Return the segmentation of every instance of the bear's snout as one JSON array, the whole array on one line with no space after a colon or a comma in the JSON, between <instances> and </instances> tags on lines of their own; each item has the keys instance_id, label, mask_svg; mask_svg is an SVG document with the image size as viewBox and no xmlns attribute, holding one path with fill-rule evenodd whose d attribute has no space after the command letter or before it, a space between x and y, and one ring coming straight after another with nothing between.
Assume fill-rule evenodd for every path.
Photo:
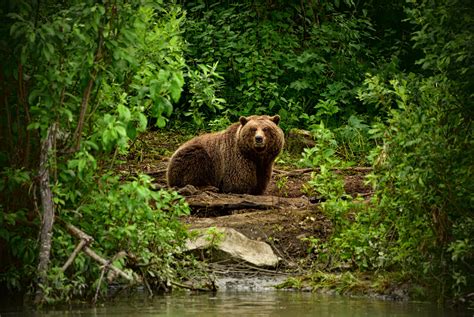
<instances>
[{"instance_id":1,"label":"bear's snout","mask_svg":"<svg viewBox=\"0 0 474 317\"><path fill-rule=\"evenodd\" d=\"M262 138L264 137L260 135L256 135L255 138L255 142L258 144L263 143L264 138Z\"/></svg>"}]
</instances>

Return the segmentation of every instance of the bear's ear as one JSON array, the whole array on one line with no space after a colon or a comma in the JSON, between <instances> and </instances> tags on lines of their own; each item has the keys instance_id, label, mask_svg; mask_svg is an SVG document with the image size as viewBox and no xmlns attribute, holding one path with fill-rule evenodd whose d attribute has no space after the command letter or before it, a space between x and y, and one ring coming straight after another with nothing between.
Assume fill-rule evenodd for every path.
<instances>
[{"instance_id":1,"label":"bear's ear","mask_svg":"<svg viewBox=\"0 0 474 317\"><path fill-rule=\"evenodd\" d=\"M244 126L248 121L249 120L245 117L243 116L242 115L239 119L241 125Z\"/></svg>"},{"instance_id":2,"label":"bear's ear","mask_svg":"<svg viewBox=\"0 0 474 317\"><path fill-rule=\"evenodd\" d=\"M277 125L278 125L280 121L280 116L278 115L276 115L270 118L271 122L272 121Z\"/></svg>"}]
</instances>

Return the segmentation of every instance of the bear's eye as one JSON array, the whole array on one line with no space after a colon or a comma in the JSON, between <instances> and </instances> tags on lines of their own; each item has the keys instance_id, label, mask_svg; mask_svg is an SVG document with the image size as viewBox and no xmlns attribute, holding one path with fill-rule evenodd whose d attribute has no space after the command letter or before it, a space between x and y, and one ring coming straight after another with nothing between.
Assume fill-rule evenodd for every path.
<instances>
[{"instance_id":1,"label":"bear's eye","mask_svg":"<svg viewBox=\"0 0 474 317\"><path fill-rule=\"evenodd\" d=\"M252 127L251 126L250 131L253 132L257 131L257 128L256 127Z\"/></svg>"},{"instance_id":2,"label":"bear's eye","mask_svg":"<svg viewBox=\"0 0 474 317\"><path fill-rule=\"evenodd\" d=\"M268 127L264 127L263 130L264 132L268 132L269 130L269 128Z\"/></svg>"}]
</instances>

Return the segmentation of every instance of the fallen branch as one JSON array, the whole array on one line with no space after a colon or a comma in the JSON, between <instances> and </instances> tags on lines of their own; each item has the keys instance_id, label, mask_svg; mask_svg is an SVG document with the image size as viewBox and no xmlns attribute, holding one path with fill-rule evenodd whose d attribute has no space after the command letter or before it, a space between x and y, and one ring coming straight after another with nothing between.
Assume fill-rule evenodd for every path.
<instances>
[{"instance_id":1,"label":"fallen branch","mask_svg":"<svg viewBox=\"0 0 474 317\"><path fill-rule=\"evenodd\" d=\"M82 240L87 240L85 241L91 242L94 240L93 237L87 234L73 225L68 223L62 222L62 223L66 229L67 229L70 234Z\"/></svg>"},{"instance_id":2,"label":"fallen branch","mask_svg":"<svg viewBox=\"0 0 474 317\"><path fill-rule=\"evenodd\" d=\"M130 282L134 282L140 278L131 276L110 263L111 262L96 254L91 248L86 245L82 247L83 252L97 262L103 266L108 266L115 273L119 275ZM91 241L94 239L73 225L71 224L64 223L64 225L68 231L70 233L78 238L82 240Z\"/></svg>"},{"instance_id":3,"label":"fallen branch","mask_svg":"<svg viewBox=\"0 0 474 317\"><path fill-rule=\"evenodd\" d=\"M65 272L67 269L73 262L79 253L83 248L85 246L88 244L88 241L81 239L80 241L65 263L61 268L62 272Z\"/></svg>"},{"instance_id":4,"label":"fallen branch","mask_svg":"<svg viewBox=\"0 0 474 317\"><path fill-rule=\"evenodd\" d=\"M109 265L109 262L100 256L91 249L89 247L85 246L83 250L86 255L87 255L103 266L108 265ZM116 273L130 282L134 282L135 280L134 278L126 273L115 266L111 264L110 265L110 269Z\"/></svg>"},{"instance_id":5,"label":"fallen branch","mask_svg":"<svg viewBox=\"0 0 474 317\"><path fill-rule=\"evenodd\" d=\"M273 169L273 173L278 174L285 176L296 176L320 170L317 168L305 168L303 169L299 169L288 171L276 169Z\"/></svg>"},{"instance_id":6,"label":"fallen branch","mask_svg":"<svg viewBox=\"0 0 474 317\"><path fill-rule=\"evenodd\" d=\"M162 169L157 170L153 171L150 171L146 173L148 175L155 178L162 177L166 174L167 170L168 169L164 168ZM135 173L133 174L137 174L139 173Z\"/></svg>"},{"instance_id":7,"label":"fallen branch","mask_svg":"<svg viewBox=\"0 0 474 317\"><path fill-rule=\"evenodd\" d=\"M313 172L319 172L321 168L303 168L305 169L300 169L288 171L276 169L273 169L273 173L281 175L291 177ZM338 171L351 171L355 172L366 173L372 171L373 167L345 167L343 168L332 168L329 170Z\"/></svg>"},{"instance_id":8,"label":"fallen branch","mask_svg":"<svg viewBox=\"0 0 474 317\"><path fill-rule=\"evenodd\" d=\"M152 290L146 278L145 273L144 275L142 271L142 276L145 287L146 287L149 294L149 298L152 298L154 295Z\"/></svg>"}]
</instances>

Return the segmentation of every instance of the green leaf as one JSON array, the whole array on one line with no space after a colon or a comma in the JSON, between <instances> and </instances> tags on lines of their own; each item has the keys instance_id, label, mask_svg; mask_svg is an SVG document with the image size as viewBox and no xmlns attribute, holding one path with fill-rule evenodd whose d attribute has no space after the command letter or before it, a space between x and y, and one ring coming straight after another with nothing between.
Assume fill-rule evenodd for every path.
<instances>
[{"instance_id":1,"label":"green leaf","mask_svg":"<svg viewBox=\"0 0 474 317\"><path fill-rule=\"evenodd\" d=\"M164 128L166 125L166 120L165 118L161 116L161 117L158 118L156 124L156 126L160 128Z\"/></svg>"},{"instance_id":2,"label":"green leaf","mask_svg":"<svg viewBox=\"0 0 474 317\"><path fill-rule=\"evenodd\" d=\"M34 130L39 128L40 127L40 123L38 122L34 122L30 124L27 127L28 130Z\"/></svg>"},{"instance_id":3,"label":"green leaf","mask_svg":"<svg viewBox=\"0 0 474 317\"><path fill-rule=\"evenodd\" d=\"M117 112L118 112L120 120L124 122L126 122L130 121L131 115L131 113L129 109L125 106L121 104L119 104L117 108Z\"/></svg>"},{"instance_id":4,"label":"green leaf","mask_svg":"<svg viewBox=\"0 0 474 317\"><path fill-rule=\"evenodd\" d=\"M166 97L160 96L157 100L158 106L161 111L159 112L163 113L163 112L168 116L172 115L173 107L171 103Z\"/></svg>"},{"instance_id":5,"label":"green leaf","mask_svg":"<svg viewBox=\"0 0 474 317\"><path fill-rule=\"evenodd\" d=\"M182 73L173 73L172 79L170 83L170 92L172 99L176 102L178 102L180 98L181 94L182 87L184 83L184 77L183 79Z\"/></svg>"},{"instance_id":6,"label":"green leaf","mask_svg":"<svg viewBox=\"0 0 474 317\"><path fill-rule=\"evenodd\" d=\"M141 113L139 113L138 118L139 120L138 131L142 132L146 130L147 124L147 119L145 115Z\"/></svg>"},{"instance_id":7,"label":"green leaf","mask_svg":"<svg viewBox=\"0 0 474 317\"><path fill-rule=\"evenodd\" d=\"M132 122L130 122L127 126L127 136L132 140L136 138L137 134L137 128L136 128L134 123Z\"/></svg>"}]
</instances>

